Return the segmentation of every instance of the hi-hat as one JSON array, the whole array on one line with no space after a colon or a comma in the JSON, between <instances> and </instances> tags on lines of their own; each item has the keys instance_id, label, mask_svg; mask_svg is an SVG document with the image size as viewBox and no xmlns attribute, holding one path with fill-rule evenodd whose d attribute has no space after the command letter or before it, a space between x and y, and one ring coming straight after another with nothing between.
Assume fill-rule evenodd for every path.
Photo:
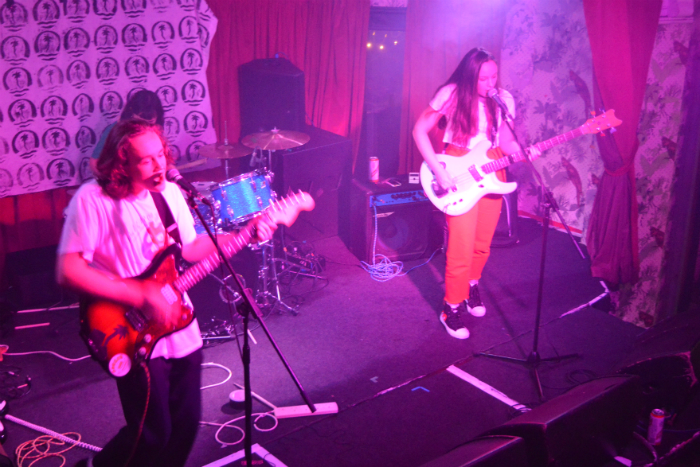
<instances>
[{"instance_id":1,"label":"hi-hat","mask_svg":"<svg viewBox=\"0 0 700 467\"><path fill-rule=\"evenodd\" d=\"M275 128L268 132L254 133L246 136L241 140L242 144L250 148L257 148L265 150L277 150L288 149L300 146L306 143L310 140L310 136L301 132L286 130L280 130Z\"/></svg>"},{"instance_id":2,"label":"hi-hat","mask_svg":"<svg viewBox=\"0 0 700 467\"><path fill-rule=\"evenodd\" d=\"M200 155L212 159L231 159L244 157L252 153L252 150L248 147L238 144L229 144L216 143L200 146L198 150Z\"/></svg>"}]
</instances>

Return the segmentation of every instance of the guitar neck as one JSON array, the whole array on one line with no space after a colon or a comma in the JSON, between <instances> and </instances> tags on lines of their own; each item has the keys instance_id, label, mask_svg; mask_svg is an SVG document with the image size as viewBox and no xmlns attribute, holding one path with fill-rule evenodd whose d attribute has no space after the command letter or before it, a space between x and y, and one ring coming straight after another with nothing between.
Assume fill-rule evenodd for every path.
<instances>
[{"instance_id":1,"label":"guitar neck","mask_svg":"<svg viewBox=\"0 0 700 467\"><path fill-rule=\"evenodd\" d=\"M513 163L523 161L527 159L527 156L521 151L517 152L492 161L481 166L482 172L489 174L504 169ZM583 135L584 133L581 128L577 128L566 133L554 137L534 145L540 152L549 149Z\"/></svg>"},{"instance_id":2,"label":"guitar neck","mask_svg":"<svg viewBox=\"0 0 700 467\"><path fill-rule=\"evenodd\" d=\"M203 279L221 263L221 259L217 251L211 254L188 269L173 282L173 286L182 293L183 293ZM253 228L249 225L237 233L235 237L221 246L224 256L228 259L243 249L251 241Z\"/></svg>"}]
</instances>

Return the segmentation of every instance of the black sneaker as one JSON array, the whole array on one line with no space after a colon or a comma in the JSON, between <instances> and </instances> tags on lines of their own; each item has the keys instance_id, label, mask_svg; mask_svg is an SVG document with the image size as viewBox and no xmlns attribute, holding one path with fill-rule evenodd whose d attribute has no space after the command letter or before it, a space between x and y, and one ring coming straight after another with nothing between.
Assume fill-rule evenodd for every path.
<instances>
[{"instance_id":1,"label":"black sneaker","mask_svg":"<svg viewBox=\"0 0 700 467\"><path fill-rule=\"evenodd\" d=\"M460 339L467 339L469 336L469 332L460 319L460 315L465 309L464 303L460 303L458 307L454 310L452 308L448 303L445 303L443 310L440 316L440 320L449 334L453 337Z\"/></svg>"},{"instance_id":2,"label":"black sneaker","mask_svg":"<svg viewBox=\"0 0 700 467\"><path fill-rule=\"evenodd\" d=\"M486 310L481 300L478 285L470 285L469 297L466 301L466 307L469 313L473 316L478 317L482 317L486 314Z\"/></svg>"}]
</instances>

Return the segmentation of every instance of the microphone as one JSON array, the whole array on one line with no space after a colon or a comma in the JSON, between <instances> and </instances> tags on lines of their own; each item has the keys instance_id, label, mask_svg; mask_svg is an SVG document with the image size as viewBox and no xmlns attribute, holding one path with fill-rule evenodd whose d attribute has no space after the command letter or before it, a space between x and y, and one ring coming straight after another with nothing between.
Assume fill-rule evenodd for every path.
<instances>
[{"instance_id":1,"label":"microphone","mask_svg":"<svg viewBox=\"0 0 700 467\"><path fill-rule=\"evenodd\" d=\"M492 89L488 91L487 96L492 99L498 104L502 111L504 116L509 120L513 120L512 116L511 116L505 103L496 89L492 87Z\"/></svg>"},{"instance_id":2,"label":"microphone","mask_svg":"<svg viewBox=\"0 0 700 467\"><path fill-rule=\"evenodd\" d=\"M166 172L166 179L171 182L175 183L191 197L207 205L211 206L211 201L199 193L197 189L188 181L181 175L177 168L171 166Z\"/></svg>"}]
</instances>

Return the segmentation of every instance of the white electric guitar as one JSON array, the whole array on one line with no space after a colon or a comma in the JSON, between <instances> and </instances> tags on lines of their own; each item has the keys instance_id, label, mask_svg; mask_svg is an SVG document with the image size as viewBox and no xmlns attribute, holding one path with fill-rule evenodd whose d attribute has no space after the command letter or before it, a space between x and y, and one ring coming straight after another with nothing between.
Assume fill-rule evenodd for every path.
<instances>
[{"instance_id":1,"label":"white electric guitar","mask_svg":"<svg viewBox=\"0 0 700 467\"><path fill-rule=\"evenodd\" d=\"M420 171L420 180L426 195L435 206L446 214L454 216L466 213L484 196L490 194L505 194L513 192L518 186L515 182L502 182L497 177L497 172L516 162L526 160L527 156L519 152L494 160L487 157L487 152L491 147L490 141L483 141L470 150L467 155L461 157L444 154L436 154L437 158L455 182L455 190L445 190L439 185L427 163L423 162ZM534 145L540 152L586 134L594 134L620 125L623 122L616 118L612 109L589 120L578 128Z\"/></svg>"}]
</instances>

